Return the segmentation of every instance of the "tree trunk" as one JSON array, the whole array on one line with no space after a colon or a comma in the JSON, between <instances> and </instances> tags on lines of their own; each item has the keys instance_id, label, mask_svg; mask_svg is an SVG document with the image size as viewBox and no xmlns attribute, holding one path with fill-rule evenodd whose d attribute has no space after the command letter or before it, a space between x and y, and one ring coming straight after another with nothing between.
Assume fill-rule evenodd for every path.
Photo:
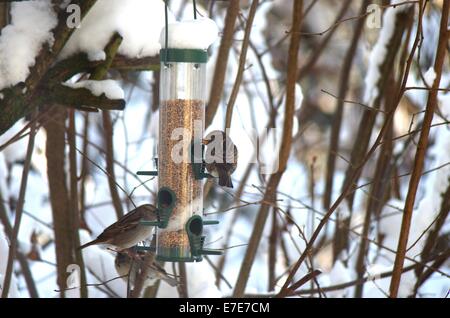
<instances>
[{"instance_id":1,"label":"tree trunk","mask_svg":"<svg viewBox=\"0 0 450 318\"><path fill-rule=\"evenodd\" d=\"M72 237L70 234L74 229L70 227L72 222L70 214L69 195L66 181L65 166L65 122L67 114L65 109L58 106L56 106L52 112L52 118L46 121L44 125L47 133L46 148L47 166L47 170L49 185L49 191L52 210L54 228L55 244L55 249L57 265L57 283L61 291L61 297L65 296L64 289L67 288L66 283L67 274L66 269L69 264L75 264L76 262Z\"/></svg>"}]
</instances>

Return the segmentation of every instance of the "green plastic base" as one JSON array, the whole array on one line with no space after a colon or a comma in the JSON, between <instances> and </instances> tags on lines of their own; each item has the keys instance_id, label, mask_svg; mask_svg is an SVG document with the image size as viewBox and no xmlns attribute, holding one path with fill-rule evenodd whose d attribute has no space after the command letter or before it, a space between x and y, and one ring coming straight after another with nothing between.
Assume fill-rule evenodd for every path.
<instances>
[{"instance_id":1,"label":"green plastic base","mask_svg":"<svg viewBox=\"0 0 450 318\"><path fill-rule=\"evenodd\" d=\"M187 258L181 257L174 257L161 255L157 255L156 258L157 261L166 262L196 262L201 261L201 259L190 257L185 257Z\"/></svg>"},{"instance_id":2,"label":"green plastic base","mask_svg":"<svg viewBox=\"0 0 450 318\"><path fill-rule=\"evenodd\" d=\"M206 50L196 49L181 49L170 48L166 49L160 49L160 61L166 63L172 62L183 63L207 63L208 58L208 54Z\"/></svg>"}]
</instances>

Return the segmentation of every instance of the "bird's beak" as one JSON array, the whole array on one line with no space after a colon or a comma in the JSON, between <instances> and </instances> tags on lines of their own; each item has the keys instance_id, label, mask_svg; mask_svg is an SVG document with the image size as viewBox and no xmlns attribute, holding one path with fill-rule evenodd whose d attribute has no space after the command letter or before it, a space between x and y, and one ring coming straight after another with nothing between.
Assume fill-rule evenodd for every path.
<instances>
[{"instance_id":1,"label":"bird's beak","mask_svg":"<svg viewBox=\"0 0 450 318\"><path fill-rule=\"evenodd\" d=\"M208 145L211 141L206 139L202 139L202 144L204 145Z\"/></svg>"}]
</instances>

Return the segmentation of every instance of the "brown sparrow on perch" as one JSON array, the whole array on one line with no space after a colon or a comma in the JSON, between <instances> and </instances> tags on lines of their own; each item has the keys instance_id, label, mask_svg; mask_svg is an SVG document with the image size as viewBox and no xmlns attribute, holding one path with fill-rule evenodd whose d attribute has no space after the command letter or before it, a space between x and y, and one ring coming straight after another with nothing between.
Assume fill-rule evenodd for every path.
<instances>
[{"instance_id":1,"label":"brown sparrow on perch","mask_svg":"<svg viewBox=\"0 0 450 318\"><path fill-rule=\"evenodd\" d=\"M237 148L227 134L223 131L215 130L208 134L202 141L203 144L207 145L205 156L206 170L213 176L219 178L219 185L221 186L233 188L232 181L230 175L236 170L238 157L238 152Z\"/></svg>"}]
</instances>

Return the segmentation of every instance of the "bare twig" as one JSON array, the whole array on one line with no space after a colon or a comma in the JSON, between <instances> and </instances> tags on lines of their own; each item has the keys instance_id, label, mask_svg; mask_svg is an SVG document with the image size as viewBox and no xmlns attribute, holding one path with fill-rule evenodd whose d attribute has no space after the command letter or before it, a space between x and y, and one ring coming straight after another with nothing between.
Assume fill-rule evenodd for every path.
<instances>
[{"instance_id":1,"label":"bare twig","mask_svg":"<svg viewBox=\"0 0 450 318\"><path fill-rule=\"evenodd\" d=\"M307 61L305 62L304 66L300 68L298 79L299 81L303 78L313 70L314 66L319 59L324 50L327 46L330 40L332 39L333 35L338 27L330 29L330 30L320 44L317 49L314 50ZM350 6L351 1L347 0L343 4L340 11L338 13L335 20L335 25L337 26L339 21L341 21ZM358 21L365 21L363 18Z\"/></svg>"},{"instance_id":2,"label":"bare twig","mask_svg":"<svg viewBox=\"0 0 450 318\"><path fill-rule=\"evenodd\" d=\"M424 164L424 160L428 143L428 139L430 128L437 102L437 90L431 90L429 93L422 130L420 135L414 162L414 169L410 180L407 197L406 196L405 205L397 251L394 265L394 269L390 287L390 297L397 297L406 251L407 244L416 194L422 171ZM439 39L434 67L436 73L436 77L431 88L439 87L446 50L446 44L448 40L450 32L447 28L450 5L450 1L444 1L442 11Z\"/></svg>"},{"instance_id":3,"label":"bare twig","mask_svg":"<svg viewBox=\"0 0 450 318\"><path fill-rule=\"evenodd\" d=\"M291 36L291 41L289 50L286 91L286 96L285 113L283 129L283 135L279 152L279 171L271 175L268 184L267 189L264 195L264 201L274 202L278 185L285 170L290 153L292 142L292 133L294 116L295 96L295 88L297 75L298 57L298 52L300 43L300 39L294 32ZM270 205L262 204L259 210L250 239L239 274L233 294L234 297L242 297L244 293L251 269L268 214ZM293 7L293 30L296 31L300 30L303 1L295 1Z\"/></svg>"},{"instance_id":4,"label":"bare twig","mask_svg":"<svg viewBox=\"0 0 450 318\"><path fill-rule=\"evenodd\" d=\"M249 46L250 40L250 35L253 24L253 22L256 12L258 6L259 0L253 0L247 19L244 37L242 44L241 53L240 52L238 71L234 83L233 88L228 101L227 106L225 125L226 128L230 128L231 124L232 117L234 105L238 95L240 87L243 77L247 55L247 51Z\"/></svg>"},{"instance_id":5,"label":"bare twig","mask_svg":"<svg viewBox=\"0 0 450 318\"><path fill-rule=\"evenodd\" d=\"M336 157L334 154L339 151L339 139L343 113L343 107L348 89L351 67L352 69L352 63L356 53L360 36L361 36L365 19L360 19L355 25L352 39L344 60L339 81L339 92L337 98L337 103L330 137L330 141L327 160L326 180L325 191L323 199L324 208L328 209L330 205L331 197L333 186L335 166ZM370 1L366 0L362 3L359 14L364 14Z\"/></svg>"},{"instance_id":6,"label":"bare twig","mask_svg":"<svg viewBox=\"0 0 450 318\"><path fill-rule=\"evenodd\" d=\"M229 3L225 20L225 24L217 59L217 64L216 64L210 92L210 97L206 111L205 118L205 128L207 128L211 123L215 115L222 96L229 54L233 41L233 37L235 28L235 24L239 11L239 0L231 0Z\"/></svg>"},{"instance_id":7,"label":"bare twig","mask_svg":"<svg viewBox=\"0 0 450 318\"><path fill-rule=\"evenodd\" d=\"M69 110L69 124L67 132L67 138L69 145L69 155L70 177L70 201L69 199L70 209L71 225L70 229L74 247L80 247L80 241L79 233L80 223L80 216L78 204L78 191L77 164L76 141L75 110ZM87 289L85 286L87 282L86 279L86 275L82 251L78 249L75 252L75 256L77 263L80 267L80 294L81 298L88 298L88 293Z\"/></svg>"},{"instance_id":8,"label":"bare twig","mask_svg":"<svg viewBox=\"0 0 450 318\"><path fill-rule=\"evenodd\" d=\"M104 136L104 140L106 152L106 170L109 176L108 183L113 203L116 213L118 219L124 215L123 209L115 182L114 155L113 130L110 113L105 110L102 113ZM106 75L122 42L123 38L117 33L113 35L113 36L105 49L106 57L105 63L98 66L91 75L90 79L97 80L103 79Z\"/></svg>"},{"instance_id":9,"label":"bare twig","mask_svg":"<svg viewBox=\"0 0 450 318\"><path fill-rule=\"evenodd\" d=\"M303 277L298 281L292 285L289 289L291 290L291 295L296 293L295 292L295 291L300 288L309 281L314 279L322 273L320 270L316 270L312 271ZM323 290L322 288L318 288L319 293L323 292Z\"/></svg>"},{"instance_id":10,"label":"bare twig","mask_svg":"<svg viewBox=\"0 0 450 318\"><path fill-rule=\"evenodd\" d=\"M432 224L435 224L433 228L429 234L426 241L421 254L421 259L424 260L428 259L433 250L435 244L438 238L440 230L441 230L445 223L445 221L450 212L450 178L449 181L449 185L446 191L442 195L442 199L441 208L438 216ZM420 285L422 275L424 270L423 266L421 266L416 269L416 276L419 278L416 284L415 289L415 294L416 294Z\"/></svg>"},{"instance_id":11,"label":"bare twig","mask_svg":"<svg viewBox=\"0 0 450 318\"><path fill-rule=\"evenodd\" d=\"M187 276L186 267L185 263L181 262L179 263L178 264L179 271L180 283L178 289L180 293L180 297L183 298L189 298L188 289L188 283Z\"/></svg>"},{"instance_id":12,"label":"bare twig","mask_svg":"<svg viewBox=\"0 0 450 318\"><path fill-rule=\"evenodd\" d=\"M403 34L410 16L413 12L412 7L404 12L397 13L395 21L395 27L389 42L386 48L387 52L382 63L379 64L379 71L382 76L380 76L376 84L379 93L374 97L369 106L379 110L383 94L385 92L389 77L393 73L394 69L393 67L395 59L402 41ZM376 112L366 110L363 114L359 125L350 160L352 164L348 168L345 175L345 179L342 186L343 190L348 184L352 185L351 179L355 172L355 165L359 164L366 154L370 141L377 114ZM350 209L352 209L354 197L351 193L346 199ZM356 177L355 184L359 179L359 174Z\"/></svg>"},{"instance_id":13,"label":"bare twig","mask_svg":"<svg viewBox=\"0 0 450 318\"><path fill-rule=\"evenodd\" d=\"M39 296L33 276L26 256L19 250L16 253L16 255L21 267L23 276L24 276L28 291L31 298L38 298ZM12 241L13 229L10 223L6 208L4 202L3 197L0 190L0 200L1 198L0 207L0 221L3 225L4 231L10 241Z\"/></svg>"},{"instance_id":14,"label":"bare twig","mask_svg":"<svg viewBox=\"0 0 450 318\"><path fill-rule=\"evenodd\" d=\"M34 146L36 130L36 121L30 128L30 133L24 165L22 173L22 178L19 193L15 216L15 218L8 255L7 266L6 268L1 297L6 298L8 297L11 280L13 272L13 267L14 261L16 257L18 241L18 235L20 227L22 215L24 204L29 172L30 172L31 160L32 155Z\"/></svg>"},{"instance_id":15,"label":"bare twig","mask_svg":"<svg viewBox=\"0 0 450 318\"><path fill-rule=\"evenodd\" d=\"M320 233L322 229L332 215L347 195L350 193L353 182L357 179L363 168L366 163L378 147L384 135L388 129L392 120L398 104L404 92L404 88L406 85L408 75L419 40L419 31L418 31L406 64L400 92L394 104L395 106L386 116L385 121L374 143L360 164L357 166L349 184L344 188L341 194L330 208L318 225L316 229L302 254L292 269L280 292L277 296L282 298L286 293L287 289L293 277L305 259L307 255L311 250L313 245Z\"/></svg>"}]
</instances>

